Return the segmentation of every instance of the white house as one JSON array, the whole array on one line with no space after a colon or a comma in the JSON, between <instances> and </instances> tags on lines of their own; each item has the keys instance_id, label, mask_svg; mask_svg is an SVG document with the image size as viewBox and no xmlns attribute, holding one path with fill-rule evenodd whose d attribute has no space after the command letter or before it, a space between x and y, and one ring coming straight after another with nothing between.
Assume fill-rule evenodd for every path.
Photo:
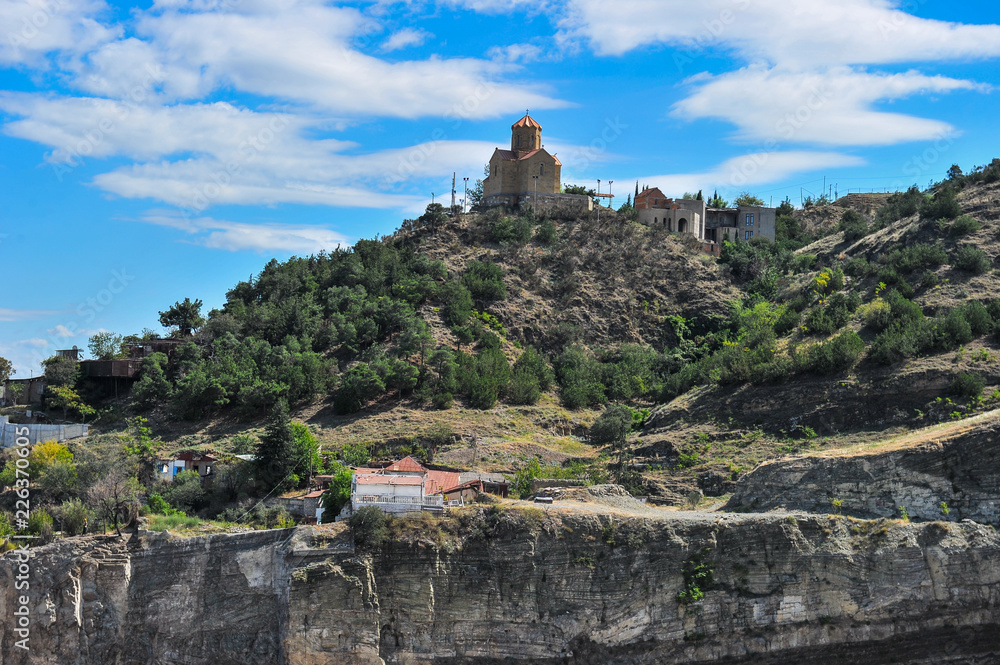
<instances>
[{"instance_id":1,"label":"white house","mask_svg":"<svg viewBox=\"0 0 1000 665\"><path fill-rule=\"evenodd\" d=\"M411 458L408 457L383 469L357 469L352 480L350 509L352 513L365 506L375 506L387 513L401 513L425 510L442 511L444 506L444 498L439 492L453 480L457 484L458 474L452 472L430 471Z\"/></svg>"}]
</instances>

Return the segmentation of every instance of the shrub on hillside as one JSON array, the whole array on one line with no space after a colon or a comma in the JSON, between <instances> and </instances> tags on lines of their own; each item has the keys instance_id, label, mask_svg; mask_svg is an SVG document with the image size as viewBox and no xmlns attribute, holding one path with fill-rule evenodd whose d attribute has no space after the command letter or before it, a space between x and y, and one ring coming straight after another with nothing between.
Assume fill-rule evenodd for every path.
<instances>
[{"instance_id":1,"label":"shrub on hillside","mask_svg":"<svg viewBox=\"0 0 1000 665\"><path fill-rule=\"evenodd\" d=\"M348 522L352 532L356 546L365 549L372 549L380 547L388 537L388 520L386 516L379 508L371 506L361 508L350 517Z\"/></svg>"},{"instance_id":2,"label":"shrub on hillside","mask_svg":"<svg viewBox=\"0 0 1000 665\"><path fill-rule=\"evenodd\" d=\"M980 230L981 226L979 222L974 218L968 215L962 215L947 227L948 236L955 238L970 234Z\"/></svg>"},{"instance_id":3,"label":"shrub on hillside","mask_svg":"<svg viewBox=\"0 0 1000 665\"><path fill-rule=\"evenodd\" d=\"M888 198L886 203L876 214L876 227L882 228L899 220L917 213L924 199L923 194L914 186L905 192L893 194Z\"/></svg>"},{"instance_id":4,"label":"shrub on hillside","mask_svg":"<svg viewBox=\"0 0 1000 665\"><path fill-rule=\"evenodd\" d=\"M978 336L989 333L993 326L993 320L988 310L982 303L973 300L968 302L962 306L961 311L963 316L970 326L973 335Z\"/></svg>"},{"instance_id":5,"label":"shrub on hillside","mask_svg":"<svg viewBox=\"0 0 1000 665\"><path fill-rule=\"evenodd\" d=\"M918 243L895 250L885 257L885 263L898 273L910 273L923 268L940 266L947 262L948 258L947 254L941 246L922 243Z\"/></svg>"},{"instance_id":6,"label":"shrub on hillside","mask_svg":"<svg viewBox=\"0 0 1000 665\"><path fill-rule=\"evenodd\" d=\"M539 224L535 232L535 238L541 245L548 245L555 241L557 237L557 229L553 221L549 218L545 218Z\"/></svg>"},{"instance_id":7,"label":"shrub on hillside","mask_svg":"<svg viewBox=\"0 0 1000 665\"><path fill-rule=\"evenodd\" d=\"M982 250L976 247L969 245L963 245L956 250L952 259L952 265L956 268L974 274L982 274L988 271L990 267L990 261L986 253Z\"/></svg>"},{"instance_id":8,"label":"shrub on hillside","mask_svg":"<svg viewBox=\"0 0 1000 665\"><path fill-rule=\"evenodd\" d=\"M797 329L801 321L801 313L790 307L786 307L775 323L774 328L776 336L782 337Z\"/></svg>"},{"instance_id":9,"label":"shrub on hillside","mask_svg":"<svg viewBox=\"0 0 1000 665\"><path fill-rule=\"evenodd\" d=\"M463 283L472 295L473 299L484 301L503 300L507 293L502 268L491 262L474 261L470 262L462 278Z\"/></svg>"},{"instance_id":10,"label":"shrub on hillside","mask_svg":"<svg viewBox=\"0 0 1000 665\"><path fill-rule=\"evenodd\" d=\"M826 341L811 347L808 354L808 366L810 370L818 374L829 374L849 368L856 363L864 352L865 345L862 339L854 331L846 331Z\"/></svg>"},{"instance_id":11,"label":"shrub on hillside","mask_svg":"<svg viewBox=\"0 0 1000 665\"><path fill-rule=\"evenodd\" d=\"M501 217L492 221L489 225L489 239L493 242L499 244L508 244L510 243L521 244L528 242L531 238L532 232L532 225L529 219L525 217Z\"/></svg>"},{"instance_id":12,"label":"shrub on hillside","mask_svg":"<svg viewBox=\"0 0 1000 665\"><path fill-rule=\"evenodd\" d=\"M878 267L870 263L864 257L858 257L852 259L845 264L844 269L844 273L852 277L863 278L874 274Z\"/></svg>"},{"instance_id":13,"label":"shrub on hillside","mask_svg":"<svg viewBox=\"0 0 1000 665\"><path fill-rule=\"evenodd\" d=\"M985 381L977 375L964 372L955 377L950 386L950 393L971 399L975 399L979 397L985 387Z\"/></svg>"},{"instance_id":14,"label":"shrub on hillside","mask_svg":"<svg viewBox=\"0 0 1000 665\"><path fill-rule=\"evenodd\" d=\"M840 221L838 228L844 235L845 240L851 242L858 240L868 234L869 228L867 223L863 216L853 210L846 210Z\"/></svg>"},{"instance_id":15,"label":"shrub on hillside","mask_svg":"<svg viewBox=\"0 0 1000 665\"><path fill-rule=\"evenodd\" d=\"M935 331L936 345L943 350L950 350L968 343L974 338L971 326L965 317L961 307L951 310L942 316L940 314L935 320Z\"/></svg>"},{"instance_id":16,"label":"shrub on hillside","mask_svg":"<svg viewBox=\"0 0 1000 665\"><path fill-rule=\"evenodd\" d=\"M960 215L962 211L960 206L957 201L955 191L950 187L942 187L937 191L932 198L924 201L920 208L921 218L934 220L947 219L949 220L954 219Z\"/></svg>"}]
</instances>

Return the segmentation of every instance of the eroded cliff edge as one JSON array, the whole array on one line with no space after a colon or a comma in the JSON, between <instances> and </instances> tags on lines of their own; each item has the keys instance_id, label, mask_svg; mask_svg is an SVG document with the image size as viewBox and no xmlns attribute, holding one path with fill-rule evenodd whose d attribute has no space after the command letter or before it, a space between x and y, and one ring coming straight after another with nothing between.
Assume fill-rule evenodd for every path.
<instances>
[{"instance_id":1,"label":"eroded cliff edge","mask_svg":"<svg viewBox=\"0 0 1000 665\"><path fill-rule=\"evenodd\" d=\"M807 658L816 663L965 662L997 650L1000 592L1000 538L992 527L969 523L910 524L817 516L765 515L688 516L676 513L650 518L554 509L513 509L472 509L448 522L423 519L397 527L397 540L375 552L352 551L346 527L338 526L184 538L143 534L126 544L103 538L72 539L38 549L31 563L31 651L16 650L10 617L16 601L10 553L0 564L0 663L50 663L62 665L163 664L411 664L700 663L721 660L784 663ZM713 575L700 602L681 604L677 593L690 586L692 565L698 558Z\"/></svg>"}]
</instances>

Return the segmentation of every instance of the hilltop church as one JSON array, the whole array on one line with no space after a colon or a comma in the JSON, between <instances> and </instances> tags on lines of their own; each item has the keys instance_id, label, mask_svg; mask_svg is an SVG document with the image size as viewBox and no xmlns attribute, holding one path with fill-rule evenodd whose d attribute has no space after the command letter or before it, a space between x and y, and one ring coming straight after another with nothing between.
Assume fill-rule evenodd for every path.
<instances>
[{"instance_id":1,"label":"hilltop church","mask_svg":"<svg viewBox=\"0 0 1000 665\"><path fill-rule=\"evenodd\" d=\"M511 126L511 150L497 148L489 162L489 175L483 182L484 203L488 206L496 206L550 209L556 207L571 208L589 211L594 206L589 196L561 194L561 163L555 155L549 153L542 144L542 126L527 114Z\"/></svg>"}]
</instances>

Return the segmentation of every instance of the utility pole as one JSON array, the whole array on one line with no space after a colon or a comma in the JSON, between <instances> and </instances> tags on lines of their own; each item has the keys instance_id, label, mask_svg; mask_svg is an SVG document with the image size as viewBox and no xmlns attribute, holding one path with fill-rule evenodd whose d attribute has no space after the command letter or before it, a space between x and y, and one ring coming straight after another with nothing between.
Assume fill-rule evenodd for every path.
<instances>
[{"instance_id":1,"label":"utility pole","mask_svg":"<svg viewBox=\"0 0 1000 665\"><path fill-rule=\"evenodd\" d=\"M456 204L456 172L453 172L453 179L451 191L451 214L454 215L455 208Z\"/></svg>"},{"instance_id":2,"label":"utility pole","mask_svg":"<svg viewBox=\"0 0 1000 665\"><path fill-rule=\"evenodd\" d=\"M465 195L463 201L463 214L467 212L466 207L468 199L468 182L469 178L464 176L464 189Z\"/></svg>"},{"instance_id":3,"label":"utility pole","mask_svg":"<svg viewBox=\"0 0 1000 665\"><path fill-rule=\"evenodd\" d=\"M612 190L613 180L609 180L609 196L610 194L609 203L609 208L610 206L613 210L613 198Z\"/></svg>"}]
</instances>

